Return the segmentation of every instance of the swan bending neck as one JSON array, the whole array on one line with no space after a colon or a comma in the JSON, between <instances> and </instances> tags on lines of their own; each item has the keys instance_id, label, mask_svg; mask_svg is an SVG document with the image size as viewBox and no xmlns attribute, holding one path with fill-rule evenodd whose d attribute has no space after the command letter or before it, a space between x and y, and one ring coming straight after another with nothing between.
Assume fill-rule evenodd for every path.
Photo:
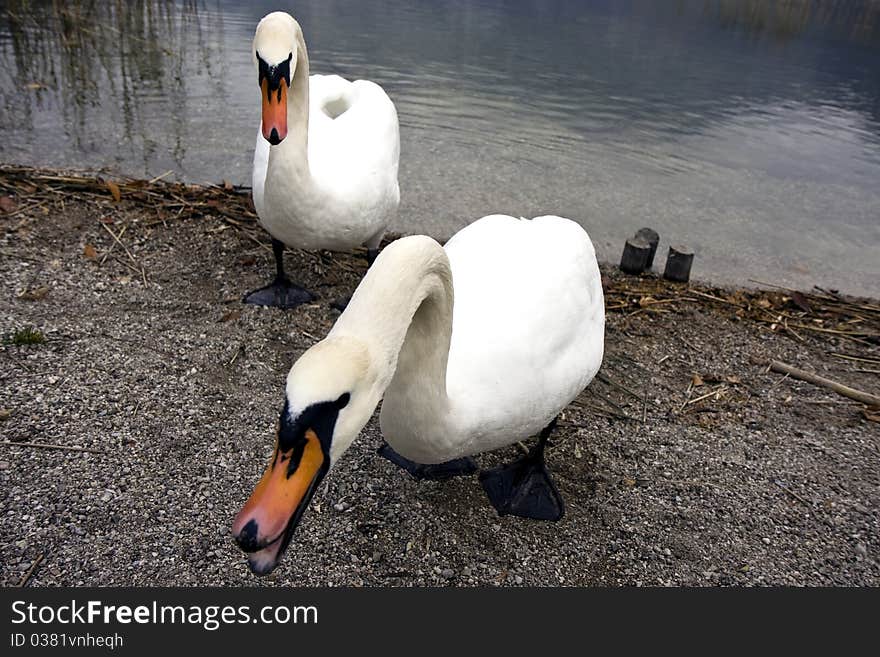
<instances>
[{"instance_id":1,"label":"swan bending neck","mask_svg":"<svg viewBox=\"0 0 880 657\"><path fill-rule=\"evenodd\" d=\"M368 346L378 389L385 392L385 404L399 400L413 404L413 413L437 413L446 405L446 374L452 327L453 297L452 275L446 253L436 241L423 235L400 239L388 246L376 260L355 292L346 310L336 323L330 334L350 335L361 340Z\"/></svg>"}]
</instances>

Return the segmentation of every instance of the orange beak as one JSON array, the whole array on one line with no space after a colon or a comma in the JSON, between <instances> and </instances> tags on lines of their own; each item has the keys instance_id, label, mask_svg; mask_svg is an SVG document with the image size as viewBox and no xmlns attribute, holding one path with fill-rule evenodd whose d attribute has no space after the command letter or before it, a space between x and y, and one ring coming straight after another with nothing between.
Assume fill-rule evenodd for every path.
<instances>
[{"instance_id":1,"label":"orange beak","mask_svg":"<svg viewBox=\"0 0 880 657\"><path fill-rule=\"evenodd\" d=\"M280 452L277 440L273 457L249 499L233 521L232 533L241 548L249 554L249 564L252 571L259 575L268 573L276 566L288 543L319 482L328 469L319 438L312 429L305 431L305 446L301 444L285 452Z\"/></svg>"},{"instance_id":2,"label":"orange beak","mask_svg":"<svg viewBox=\"0 0 880 657\"><path fill-rule=\"evenodd\" d=\"M287 81L282 78L277 89L270 89L267 78L261 81L262 100L262 133L265 139L272 145L278 145L287 135Z\"/></svg>"}]
</instances>

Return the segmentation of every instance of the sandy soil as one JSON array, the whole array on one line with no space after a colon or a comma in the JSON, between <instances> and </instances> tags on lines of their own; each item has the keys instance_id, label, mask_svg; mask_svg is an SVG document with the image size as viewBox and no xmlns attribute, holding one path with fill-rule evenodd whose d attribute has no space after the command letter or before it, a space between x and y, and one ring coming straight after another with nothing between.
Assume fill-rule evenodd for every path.
<instances>
[{"instance_id":1,"label":"sandy soil","mask_svg":"<svg viewBox=\"0 0 880 657\"><path fill-rule=\"evenodd\" d=\"M859 342L819 333L792 335L737 316L725 304L677 302L609 313L604 374L565 413L547 461L568 507L564 520L554 524L497 516L474 477L442 483L416 482L374 453L381 441L375 417L317 494L281 566L269 578L255 579L229 535L230 523L269 458L285 374L300 352L324 335L339 314L327 302L353 289L367 264L354 255L289 253L286 261L293 276L321 294L319 303L290 312L242 306L241 293L265 283L272 266L265 238L212 219L161 222L152 208L114 202L107 197L42 206L0 217L0 418L0 439L92 448L98 453L45 450L17 445L0 446L0 583L15 585L31 570L27 585L771 585L877 585L880 581L880 426L866 417L863 406L821 388L766 371L774 357L876 393L878 365L832 357L833 352L880 359L876 339ZM15 345L13 335L27 326L43 332L44 344ZM480 457L482 467L513 457L514 449Z\"/></svg>"}]
</instances>

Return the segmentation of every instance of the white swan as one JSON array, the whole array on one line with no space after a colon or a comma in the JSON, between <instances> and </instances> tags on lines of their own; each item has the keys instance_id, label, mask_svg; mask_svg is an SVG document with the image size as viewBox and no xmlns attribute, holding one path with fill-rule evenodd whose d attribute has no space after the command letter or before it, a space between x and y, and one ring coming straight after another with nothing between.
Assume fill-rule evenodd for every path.
<instances>
[{"instance_id":1,"label":"white swan","mask_svg":"<svg viewBox=\"0 0 880 657\"><path fill-rule=\"evenodd\" d=\"M372 261L384 234L398 207L399 126L395 106L381 87L367 80L348 81L336 75L309 75L309 61L301 27L291 16L281 11L266 15L256 27L253 50L262 96L262 118L254 155L253 197L260 224L272 235L277 277L271 285L246 295L246 303L291 307L315 299L309 292L290 282L284 274L282 257L285 244L294 248L344 250L366 244Z\"/></svg>"},{"instance_id":2,"label":"white swan","mask_svg":"<svg viewBox=\"0 0 880 657\"><path fill-rule=\"evenodd\" d=\"M352 443L385 395L380 418L382 433L392 449L385 454L417 476L443 477L474 471L468 456L512 444L544 429L590 382L602 363L604 344L604 301L600 275L592 243L580 225L554 215L528 220L494 214L480 219L457 233L444 248L428 236L411 236L392 242L376 259L326 338L305 351L289 372L273 460L233 524L233 535L249 556L250 569L261 575L275 567L319 481ZM555 520L562 516L561 500L543 466L543 445L549 431L544 431L538 445L525 459L480 475L492 503L500 512Z\"/></svg>"}]
</instances>

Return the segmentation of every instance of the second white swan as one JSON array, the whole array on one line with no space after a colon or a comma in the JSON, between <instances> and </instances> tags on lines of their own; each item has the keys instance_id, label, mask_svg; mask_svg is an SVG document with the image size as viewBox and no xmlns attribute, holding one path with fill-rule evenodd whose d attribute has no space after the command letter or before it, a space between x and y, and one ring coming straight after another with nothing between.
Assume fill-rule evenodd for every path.
<instances>
[{"instance_id":1,"label":"second white swan","mask_svg":"<svg viewBox=\"0 0 880 657\"><path fill-rule=\"evenodd\" d=\"M286 12L274 12L264 17L257 26L252 49L262 96L262 119L255 146L253 173L253 200L261 225L271 234L277 274L272 284L245 295L245 303L291 307L313 300L314 295L289 280L283 269L283 248L346 250L366 244L370 261L375 258L381 239L398 206L399 127L395 106L381 87L367 80L348 81L336 75L310 75L307 50L300 25Z\"/></svg>"}]
</instances>

